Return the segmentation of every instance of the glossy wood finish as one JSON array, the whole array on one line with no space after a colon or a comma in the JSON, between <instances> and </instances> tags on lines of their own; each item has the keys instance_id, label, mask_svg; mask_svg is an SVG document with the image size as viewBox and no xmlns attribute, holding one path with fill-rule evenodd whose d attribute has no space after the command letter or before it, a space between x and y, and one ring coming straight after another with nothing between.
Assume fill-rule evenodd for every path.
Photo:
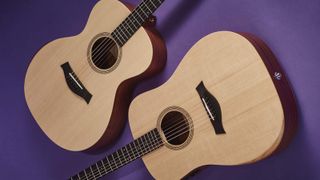
<instances>
[{"instance_id":1,"label":"glossy wood finish","mask_svg":"<svg viewBox=\"0 0 320 180\"><path fill-rule=\"evenodd\" d=\"M102 32L111 32L130 14L130 10L123 4L116 0L100 0L93 9L85 29L77 36L64 38L53 41L42 48L34 57L28 69L25 81L25 95L27 103L33 116L41 128L50 139L62 148L73 151L81 151L99 147L113 141L120 133L127 115L127 108L130 98L130 93L134 84L143 79L158 71L163 67L166 54L164 43L154 29L148 27L149 29L140 28L126 44L122 48L121 61L117 68L110 73L104 74L99 74L89 67L87 59L87 49L90 42L96 35ZM85 86L93 95L89 105L69 90L66 84L60 65L66 62L68 61L79 78Z\"/></svg>"},{"instance_id":2,"label":"glossy wood finish","mask_svg":"<svg viewBox=\"0 0 320 180\"><path fill-rule=\"evenodd\" d=\"M292 112L292 116L287 116L287 109L296 111L295 105L292 99L292 93L287 83L282 83L285 88L280 89L273 77L271 67L267 68L270 56L263 56L257 48L258 43L254 44L242 35L231 32L219 32L206 36L194 45L184 58L170 79L160 87L138 96L131 104L129 111L129 121L133 136L137 138L157 126L159 116L163 110L171 106L178 106L186 110L190 115L195 127L192 140L187 146L179 150L172 150L165 146L143 157L144 164L155 179L180 179L196 168L208 165L237 165L255 162L264 158L273 153L282 143L283 138L287 139L287 125L296 118L296 112ZM222 121L227 134L216 135L195 89L201 80L219 102L222 110ZM284 102L283 93L287 94L288 101Z\"/></svg>"},{"instance_id":3,"label":"glossy wood finish","mask_svg":"<svg viewBox=\"0 0 320 180\"><path fill-rule=\"evenodd\" d=\"M286 127L284 133L283 138L277 150L278 151L284 148L289 144L297 130L298 124L298 113L296 100L293 91L284 71L281 67L277 60L277 59L271 50L267 45L267 44L257 37L251 34L247 33L239 33L250 41L254 46L261 57L271 76L280 98L284 112L285 120ZM280 73L281 76L279 80L275 76L275 73Z\"/></svg>"},{"instance_id":4,"label":"glossy wood finish","mask_svg":"<svg viewBox=\"0 0 320 180\"><path fill-rule=\"evenodd\" d=\"M128 116L128 108L132 98L129 94L131 94L135 84L159 72L164 68L166 61L167 56L166 51L166 47L164 42L159 33L150 25L146 23L146 31L152 43L153 53L152 61L148 69L138 76L129 79L121 83L116 93L116 97L111 117L107 129L104 134L95 145L87 150L94 150L111 143L120 135L125 124L126 120Z\"/></svg>"}]
</instances>

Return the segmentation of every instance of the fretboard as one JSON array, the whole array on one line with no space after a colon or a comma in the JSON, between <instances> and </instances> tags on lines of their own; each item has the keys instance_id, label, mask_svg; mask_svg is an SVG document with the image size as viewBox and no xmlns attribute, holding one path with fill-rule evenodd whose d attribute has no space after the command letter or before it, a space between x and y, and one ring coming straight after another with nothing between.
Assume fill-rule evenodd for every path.
<instances>
[{"instance_id":1,"label":"fretboard","mask_svg":"<svg viewBox=\"0 0 320 180\"><path fill-rule=\"evenodd\" d=\"M119 45L119 46L123 46L132 36L143 24L148 18L151 14L153 14L158 7L165 1L163 0L143 0L132 12L115 30L111 33L112 36Z\"/></svg>"},{"instance_id":2,"label":"fretboard","mask_svg":"<svg viewBox=\"0 0 320 180\"><path fill-rule=\"evenodd\" d=\"M121 148L115 152L94 164L70 178L70 180L88 180L97 179L107 174L112 172L121 167L155 150L163 145L161 138L157 129L153 129L144 135L140 137L132 142Z\"/></svg>"}]
</instances>

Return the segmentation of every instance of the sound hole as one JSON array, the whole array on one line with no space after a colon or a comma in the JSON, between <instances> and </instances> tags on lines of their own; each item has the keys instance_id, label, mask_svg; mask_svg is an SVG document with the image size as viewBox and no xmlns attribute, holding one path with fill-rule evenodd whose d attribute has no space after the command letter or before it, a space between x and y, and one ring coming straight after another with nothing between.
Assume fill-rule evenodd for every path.
<instances>
[{"instance_id":1,"label":"sound hole","mask_svg":"<svg viewBox=\"0 0 320 180\"><path fill-rule=\"evenodd\" d=\"M172 145L177 146L182 144L188 139L190 132L190 125L188 120L186 116L180 112L178 111L169 111L163 118L161 122L161 128L168 143Z\"/></svg>"},{"instance_id":2,"label":"sound hole","mask_svg":"<svg viewBox=\"0 0 320 180\"><path fill-rule=\"evenodd\" d=\"M108 37L99 37L93 44L91 50L91 58L93 65L101 70L107 70L113 67L116 63L118 58L118 54L119 52L118 47L115 41L112 39Z\"/></svg>"}]
</instances>

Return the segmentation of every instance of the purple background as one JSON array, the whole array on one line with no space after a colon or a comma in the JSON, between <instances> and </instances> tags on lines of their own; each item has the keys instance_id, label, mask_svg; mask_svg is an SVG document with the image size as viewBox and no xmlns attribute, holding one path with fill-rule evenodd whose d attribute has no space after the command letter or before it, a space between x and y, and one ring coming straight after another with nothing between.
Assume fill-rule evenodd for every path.
<instances>
[{"instance_id":1,"label":"purple background","mask_svg":"<svg viewBox=\"0 0 320 180\"><path fill-rule=\"evenodd\" d=\"M159 75L140 84L135 91L135 95L159 85L168 79L188 49L202 37L211 32L222 30L242 31L252 33L263 39L275 53L286 72L295 92L299 106L300 115L298 132L288 148L273 156L257 163L248 165L229 167L212 166L199 172L193 179L261 179L265 180L274 179L320 179L320 154L320 117L319 113L320 99L318 94L320 89L320 35L320 0L314 0L227 0L167 0L156 13L158 20L157 26L167 43L168 53L168 62L164 71ZM116 143L97 154L92 154L69 152L58 147L49 140L40 129L32 117L25 102L23 90L25 72L34 54L46 43L60 37L74 35L80 32L84 26L91 10L97 0L53 0L0 0L0 120L0 179L64 179L132 140L130 129L127 124L122 135ZM129 165L105 177L105 179L152 179L140 159ZM140 1L129 0L135 5Z\"/></svg>"}]
</instances>

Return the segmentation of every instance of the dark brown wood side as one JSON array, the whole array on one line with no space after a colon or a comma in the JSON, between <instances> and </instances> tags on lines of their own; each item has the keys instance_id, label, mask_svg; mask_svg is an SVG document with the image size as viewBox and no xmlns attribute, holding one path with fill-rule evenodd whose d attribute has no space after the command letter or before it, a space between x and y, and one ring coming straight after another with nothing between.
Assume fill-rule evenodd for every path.
<instances>
[{"instance_id":1,"label":"dark brown wood side","mask_svg":"<svg viewBox=\"0 0 320 180\"><path fill-rule=\"evenodd\" d=\"M298 119L298 113L297 106L295 98L293 91L284 71L283 70L271 50L263 41L251 34L245 33L239 33L252 43L263 60L264 63L267 68L279 95L283 109L284 113L285 121L285 125L284 134L279 146L278 147L275 152L283 149L289 144L293 137L297 129ZM275 73L281 73L281 79L279 80L274 77Z\"/></svg>"},{"instance_id":2,"label":"dark brown wood side","mask_svg":"<svg viewBox=\"0 0 320 180\"><path fill-rule=\"evenodd\" d=\"M166 63L167 53L165 43L159 32L154 28L155 24L151 24L147 22L143 27L146 31L149 36L152 43L153 49L153 56L152 61L148 68L144 72L139 75L126 80L121 83L117 90L113 107L113 110L111 116L110 121L104 134L94 146L84 151L91 153L109 145L113 143L120 135L124 127L126 121L128 117L128 110L132 97L132 93L134 88L136 84L147 78L152 76L160 72L164 68ZM133 10L133 6L125 4L130 10Z\"/></svg>"},{"instance_id":3,"label":"dark brown wood side","mask_svg":"<svg viewBox=\"0 0 320 180\"><path fill-rule=\"evenodd\" d=\"M278 152L288 146L294 135L297 129L298 119L298 112L295 97L290 84L286 77L285 73L278 62L275 56L272 52L270 48L261 40L253 35L248 33L242 33L238 33L245 37L255 48L263 60L264 64L265 64L270 75L277 90L283 108L285 119L285 125L284 134L279 146L277 148L273 153L273 154ZM181 179L187 179L193 176L200 171L205 168L211 165L207 165L205 166L199 167L190 172L184 177ZM281 80L277 80L274 76L274 72L278 72L282 74Z\"/></svg>"}]
</instances>

